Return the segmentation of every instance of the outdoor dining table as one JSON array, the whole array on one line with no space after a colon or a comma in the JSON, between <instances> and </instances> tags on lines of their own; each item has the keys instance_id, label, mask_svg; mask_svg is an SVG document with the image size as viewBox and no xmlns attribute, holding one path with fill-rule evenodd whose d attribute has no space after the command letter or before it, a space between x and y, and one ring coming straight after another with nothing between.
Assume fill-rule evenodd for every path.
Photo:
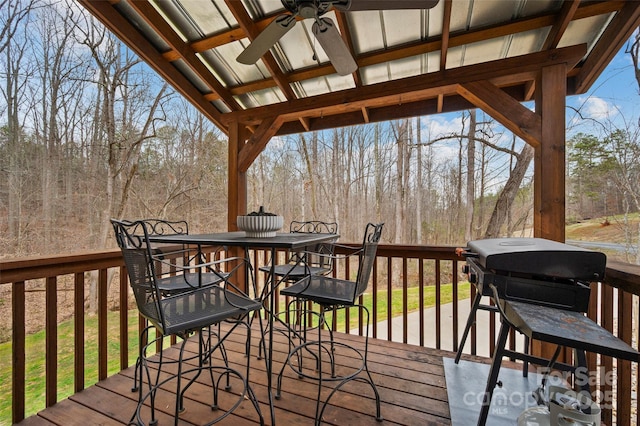
<instances>
[{"instance_id":1,"label":"outdoor dining table","mask_svg":"<svg viewBox=\"0 0 640 426\"><path fill-rule=\"evenodd\" d=\"M262 292L266 299L265 301L268 305L268 312L267 319L269 324L268 331L266 364L267 378L267 384L272 425L275 425L274 407L272 389L273 327L273 320L275 312L275 296L277 292L272 290L280 283L275 281L274 270L277 250L300 250L306 247L322 243L335 241L338 235L327 233L278 233L273 237L256 238L247 236L245 232L237 231L229 232L201 234L163 235L149 236L150 242L157 243L195 245L199 247L208 246L217 246L238 247L244 249L247 259L249 249L268 249L272 252L269 262L271 267L270 282L265 283L265 288L270 285L272 291Z\"/></svg>"}]
</instances>

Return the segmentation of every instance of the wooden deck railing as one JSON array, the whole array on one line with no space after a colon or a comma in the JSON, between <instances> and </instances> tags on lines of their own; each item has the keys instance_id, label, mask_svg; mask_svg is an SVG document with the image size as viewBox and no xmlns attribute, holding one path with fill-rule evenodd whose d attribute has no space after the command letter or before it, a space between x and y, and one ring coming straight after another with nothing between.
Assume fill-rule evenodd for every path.
<instances>
[{"instance_id":1,"label":"wooden deck railing","mask_svg":"<svg viewBox=\"0 0 640 426\"><path fill-rule=\"evenodd\" d=\"M109 356L107 318L110 310L118 311L119 343L118 359L121 370L135 362L136 352L130 353L128 335L130 324L126 307L130 306L128 286L120 250L106 251L20 260L0 261L0 285L11 285L12 367L12 423L18 422L31 413L25 407L26 379L26 340L28 312L36 308L28 302L28 287L36 282L44 289L45 345L28 350L44 351L45 367L45 402L41 409L55 404L61 396L58 391L60 378L57 374L59 349L58 326L62 291L73 293L73 306L71 310L73 322L73 392L79 392L88 383L107 378ZM436 247L380 245L369 296L373 307L371 336L408 343L411 332L419 337L413 344L429 347L457 350L459 336L466 320L458 313L462 304L469 304L474 291L464 280L459 268L464 260L456 256L453 247ZM607 268L606 283L593 285L589 317L637 349L640 282L640 266L611 262ZM621 425L640 424L636 404L638 376L637 365L604 357L589 356L588 365L594 376L592 390L598 394L604 412L603 423ZM85 307L88 272L97 277L97 366L97 378L85 378L85 324L89 316ZM477 339L488 339L491 352L495 338L495 327L490 326L488 330L474 331L469 339L471 352L475 353ZM361 318L348 318L340 331L362 334L364 329ZM353 278L358 266L350 263L339 265L334 273L339 276ZM391 310L399 303L399 313L395 320L401 323L401 332L394 334ZM459 303L451 303L451 318L442 314L450 294L458 295ZM119 272L117 285L108 291L111 272ZM434 338L425 340L426 324L435 328ZM265 252L252 252L254 261L259 262L267 257ZM417 315L419 321L409 320L410 311ZM491 324L495 325L499 319L493 318ZM139 322L138 329L145 324Z\"/></svg>"}]
</instances>

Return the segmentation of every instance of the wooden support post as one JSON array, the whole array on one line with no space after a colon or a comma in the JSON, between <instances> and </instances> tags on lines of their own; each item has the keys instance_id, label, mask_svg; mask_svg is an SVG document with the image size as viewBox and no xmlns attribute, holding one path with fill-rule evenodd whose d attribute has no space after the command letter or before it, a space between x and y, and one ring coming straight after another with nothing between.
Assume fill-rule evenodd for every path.
<instances>
[{"instance_id":1,"label":"wooden support post","mask_svg":"<svg viewBox=\"0 0 640 426\"><path fill-rule=\"evenodd\" d=\"M247 188L246 171L239 170L239 156L248 136L245 127L240 123L234 122L229 125L228 167L228 231L234 231L238 230L236 222L238 215L242 215L247 213Z\"/></svg>"},{"instance_id":2,"label":"wooden support post","mask_svg":"<svg viewBox=\"0 0 640 426\"><path fill-rule=\"evenodd\" d=\"M566 65L559 64L543 68L538 76L535 103L536 112L542 120L540 145L535 148L534 182L534 236L561 242L565 241L565 128Z\"/></svg>"},{"instance_id":3,"label":"wooden support post","mask_svg":"<svg viewBox=\"0 0 640 426\"><path fill-rule=\"evenodd\" d=\"M248 131L241 123L234 122L229 125L228 167L228 231L237 231L237 216L247 214L247 186L246 171L240 171L239 164L240 153L248 137ZM235 284L247 291L246 285L247 279L245 270L239 270L236 275L235 280ZM245 254L241 248L237 247L229 247L228 256L233 257L243 257Z\"/></svg>"},{"instance_id":4,"label":"wooden support post","mask_svg":"<svg viewBox=\"0 0 640 426\"><path fill-rule=\"evenodd\" d=\"M565 130L566 64L558 64L542 68L536 82L535 110L541 118L541 135L540 144L535 147L534 180L534 236L561 242L565 241ZM532 354L546 358L550 358L555 350L555 345L532 341ZM568 353L560 356L559 361L566 361Z\"/></svg>"}]
</instances>

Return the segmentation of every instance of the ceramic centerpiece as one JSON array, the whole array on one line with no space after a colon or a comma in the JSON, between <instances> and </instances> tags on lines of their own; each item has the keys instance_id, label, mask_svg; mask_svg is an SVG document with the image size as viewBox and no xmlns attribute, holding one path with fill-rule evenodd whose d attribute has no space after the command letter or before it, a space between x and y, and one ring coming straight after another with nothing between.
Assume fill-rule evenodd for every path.
<instances>
[{"instance_id":1,"label":"ceramic centerpiece","mask_svg":"<svg viewBox=\"0 0 640 426\"><path fill-rule=\"evenodd\" d=\"M283 217L273 213L265 212L263 206L260 206L259 210L252 212L247 215L243 215L237 216L237 225L240 230L245 231L247 237L254 238L265 238L274 237L277 231L281 229L283 225Z\"/></svg>"}]
</instances>

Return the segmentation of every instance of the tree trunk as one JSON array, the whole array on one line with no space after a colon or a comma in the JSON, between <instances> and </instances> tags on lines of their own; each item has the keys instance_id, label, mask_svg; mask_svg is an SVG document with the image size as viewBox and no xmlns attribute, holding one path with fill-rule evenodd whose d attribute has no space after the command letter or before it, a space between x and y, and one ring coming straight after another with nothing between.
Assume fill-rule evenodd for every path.
<instances>
[{"instance_id":1,"label":"tree trunk","mask_svg":"<svg viewBox=\"0 0 640 426\"><path fill-rule=\"evenodd\" d=\"M500 236L500 230L505 221L520 187L521 183L532 160L534 155L534 150L529 144L524 144L523 148L518 157L515 166L498 198L487 227L484 238L495 238Z\"/></svg>"},{"instance_id":2,"label":"tree trunk","mask_svg":"<svg viewBox=\"0 0 640 426\"><path fill-rule=\"evenodd\" d=\"M405 219L405 190L404 183L406 154L407 130L407 121L403 120L393 124L392 127L394 128L396 148L396 183L395 206L395 230L394 241L397 245L403 240Z\"/></svg>"},{"instance_id":3,"label":"tree trunk","mask_svg":"<svg viewBox=\"0 0 640 426\"><path fill-rule=\"evenodd\" d=\"M313 218L319 218L315 203L316 197L316 191L315 176L312 158L305 136L301 133L300 138L302 149L303 161L305 165L308 181L302 182L303 186L302 197L304 202L308 197L311 203L311 214ZM317 134L313 132L312 138L317 138ZM306 217L304 210L303 212L303 217Z\"/></svg>"},{"instance_id":4,"label":"tree trunk","mask_svg":"<svg viewBox=\"0 0 640 426\"><path fill-rule=\"evenodd\" d=\"M465 241L473 240L473 223L475 194L475 148L476 126L476 110L469 110L470 121L468 133L467 154L467 168L466 191L465 225Z\"/></svg>"}]
</instances>

